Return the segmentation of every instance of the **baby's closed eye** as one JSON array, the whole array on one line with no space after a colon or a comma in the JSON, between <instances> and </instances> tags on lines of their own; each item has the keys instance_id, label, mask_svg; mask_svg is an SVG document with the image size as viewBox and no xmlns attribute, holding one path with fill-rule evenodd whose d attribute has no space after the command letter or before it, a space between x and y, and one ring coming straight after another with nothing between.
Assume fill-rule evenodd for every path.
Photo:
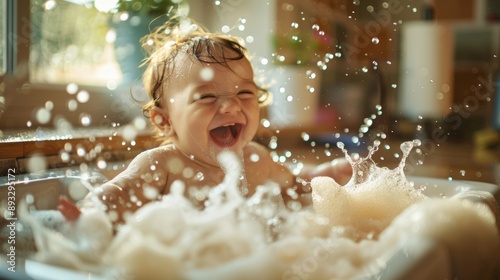
<instances>
[{"instance_id":1,"label":"baby's closed eye","mask_svg":"<svg viewBox=\"0 0 500 280\"><path fill-rule=\"evenodd\" d=\"M198 99L206 99L217 98L217 96L216 95L211 93L206 93L208 94L201 94Z\"/></svg>"},{"instance_id":2,"label":"baby's closed eye","mask_svg":"<svg viewBox=\"0 0 500 280\"><path fill-rule=\"evenodd\" d=\"M193 98L193 101L196 102L210 103L215 101L217 99L217 95L213 93L198 93L200 94L195 94Z\"/></svg>"},{"instance_id":3,"label":"baby's closed eye","mask_svg":"<svg viewBox=\"0 0 500 280\"><path fill-rule=\"evenodd\" d=\"M237 94L240 99L245 99L252 98L256 97L256 95L255 91L249 90L242 90L237 93Z\"/></svg>"}]
</instances>

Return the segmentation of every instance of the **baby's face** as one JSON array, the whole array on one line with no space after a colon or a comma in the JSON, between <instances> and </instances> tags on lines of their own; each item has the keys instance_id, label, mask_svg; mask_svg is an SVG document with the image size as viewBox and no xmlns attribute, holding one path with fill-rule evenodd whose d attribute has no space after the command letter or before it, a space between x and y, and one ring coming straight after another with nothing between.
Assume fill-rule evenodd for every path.
<instances>
[{"instance_id":1,"label":"baby's face","mask_svg":"<svg viewBox=\"0 0 500 280\"><path fill-rule=\"evenodd\" d=\"M171 77L171 83L164 96L162 102L167 109L165 115L169 118L175 133L173 141L177 148L189 156L193 156L197 159L213 165L217 165L213 158L223 149L229 149L239 153L254 136L259 124L259 115L258 92L254 80L252 67L246 58L228 62L230 68L216 63L202 63L185 55L177 58L182 64L177 65Z\"/></svg>"}]
</instances>

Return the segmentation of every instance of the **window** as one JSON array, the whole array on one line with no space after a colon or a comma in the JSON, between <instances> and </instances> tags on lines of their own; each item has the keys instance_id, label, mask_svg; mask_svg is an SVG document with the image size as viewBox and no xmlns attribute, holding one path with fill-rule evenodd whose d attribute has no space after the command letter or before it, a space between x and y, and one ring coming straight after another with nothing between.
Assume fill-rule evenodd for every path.
<instances>
[{"instance_id":1,"label":"window","mask_svg":"<svg viewBox=\"0 0 500 280\"><path fill-rule=\"evenodd\" d=\"M140 82L142 69L138 67L144 56L138 40L142 35L132 39L132 43L121 41L117 45L115 40L121 40L117 34L118 26L115 14L101 12L89 5L90 0L0 0L1 29L0 66L0 130L21 129L82 127L113 128L124 125L137 118L143 119L141 105L136 100L146 100ZM131 18L125 23L146 26L139 18ZM135 61L122 63L122 58L134 57Z\"/></svg>"},{"instance_id":2,"label":"window","mask_svg":"<svg viewBox=\"0 0 500 280\"><path fill-rule=\"evenodd\" d=\"M113 86L121 82L122 77L120 68L116 60L115 50L113 44L115 36L114 31L110 26L111 14L100 12L92 7L66 1L60 1L32 0L31 23L30 76L30 82L35 83L66 84L73 83L85 85L104 86Z\"/></svg>"}]
</instances>

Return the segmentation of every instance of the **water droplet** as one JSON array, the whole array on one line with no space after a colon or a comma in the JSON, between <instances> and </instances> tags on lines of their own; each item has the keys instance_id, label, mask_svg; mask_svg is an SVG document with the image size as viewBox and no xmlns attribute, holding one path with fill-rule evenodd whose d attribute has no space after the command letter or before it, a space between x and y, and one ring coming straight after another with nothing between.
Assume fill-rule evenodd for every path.
<instances>
[{"instance_id":1,"label":"water droplet","mask_svg":"<svg viewBox=\"0 0 500 280\"><path fill-rule=\"evenodd\" d=\"M107 167L107 163L104 159L100 158L97 161L97 167L100 169L105 169Z\"/></svg>"},{"instance_id":2,"label":"water droplet","mask_svg":"<svg viewBox=\"0 0 500 280\"><path fill-rule=\"evenodd\" d=\"M312 26L312 30L317 31L320 29L319 25L317 24L313 24Z\"/></svg>"},{"instance_id":3,"label":"water droplet","mask_svg":"<svg viewBox=\"0 0 500 280\"><path fill-rule=\"evenodd\" d=\"M46 109L50 111L54 108L54 103L51 101L46 101L45 106Z\"/></svg>"},{"instance_id":4,"label":"water droplet","mask_svg":"<svg viewBox=\"0 0 500 280\"><path fill-rule=\"evenodd\" d=\"M77 99L80 103L84 103L88 102L90 96L88 91L82 90L80 91L79 91L77 95Z\"/></svg>"},{"instance_id":5,"label":"water droplet","mask_svg":"<svg viewBox=\"0 0 500 280\"><path fill-rule=\"evenodd\" d=\"M133 126L138 130L143 130L147 127L147 123L145 119L146 118L140 117L135 117L133 121Z\"/></svg>"},{"instance_id":6,"label":"water droplet","mask_svg":"<svg viewBox=\"0 0 500 280\"><path fill-rule=\"evenodd\" d=\"M78 107L78 103L77 101L72 99L68 101L67 106L70 111L76 111Z\"/></svg>"},{"instance_id":7,"label":"water droplet","mask_svg":"<svg viewBox=\"0 0 500 280\"><path fill-rule=\"evenodd\" d=\"M275 136L273 136L273 138L272 136L268 145L269 148L273 150L277 148L278 147L278 143L277 142L278 138Z\"/></svg>"},{"instance_id":8,"label":"water droplet","mask_svg":"<svg viewBox=\"0 0 500 280\"><path fill-rule=\"evenodd\" d=\"M301 133L301 138L305 141L309 141L310 137L308 133L304 132Z\"/></svg>"},{"instance_id":9,"label":"water droplet","mask_svg":"<svg viewBox=\"0 0 500 280\"><path fill-rule=\"evenodd\" d=\"M195 176L195 179L199 181L203 181L204 179L204 174L202 172L198 172Z\"/></svg>"},{"instance_id":10,"label":"water droplet","mask_svg":"<svg viewBox=\"0 0 500 280\"><path fill-rule=\"evenodd\" d=\"M150 200L153 200L157 198L159 193L158 189L151 186L146 185L145 187L144 185L143 191L144 197Z\"/></svg>"},{"instance_id":11,"label":"water droplet","mask_svg":"<svg viewBox=\"0 0 500 280\"><path fill-rule=\"evenodd\" d=\"M285 163L286 161L286 157L284 156L280 156L279 159L280 164L281 163Z\"/></svg>"},{"instance_id":12,"label":"water droplet","mask_svg":"<svg viewBox=\"0 0 500 280\"><path fill-rule=\"evenodd\" d=\"M200 78L204 81L212 81L214 76L214 72L211 68L205 67L200 72Z\"/></svg>"},{"instance_id":13,"label":"water droplet","mask_svg":"<svg viewBox=\"0 0 500 280\"><path fill-rule=\"evenodd\" d=\"M67 152L62 152L60 153L60 157L62 161L63 162L69 162L70 158L70 154Z\"/></svg>"},{"instance_id":14,"label":"water droplet","mask_svg":"<svg viewBox=\"0 0 500 280\"><path fill-rule=\"evenodd\" d=\"M39 123L44 124L48 123L50 121L51 115L50 111L45 108L39 108L36 112L36 118Z\"/></svg>"},{"instance_id":15,"label":"water droplet","mask_svg":"<svg viewBox=\"0 0 500 280\"><path fill-rule=\"evenodd\" d=\"M28 159L27 168L28 172L33 173L40 173L45 171L47 167L47 163L45 159L42 155L34 155Z\"/></svg>"},{"instance_id":16,"label":"water droplet","mask_svg":"<svg viewBox=\"0 0 500 280\"><path fill-rule=\"evenodd\" d=\"M307 77L310 79L314 79L318 76L317 75L314 71L308 70L306 73Z\"/></svg>"},{"instance_id":17,"label":"water droplet","mask_svg":"<svg viewBox=\"0 0 500 280\"><path fill-rule=\"evenodd\" d=\"M68 84L66 88L66 92L70 94L76 94L78 91L78 85L75 83L71 83L69 84Z\"/></svg>"},{"instance_id":18,"label":"water droplet","mask_svg":"<svg viewBox=\"0 0 500 280\"><path fill-rule=\"evenodd\" d=\"M159 115L156 115L153 120L155 124L160 125L161 125L163 121L163 117Z\"/></svg>"},{"instance_id":19,"label":"water droplet","mask_svg":"<svg viewBox=\"0 0 500 280\"><path fill-rule=\"evenodd\" d=\"M372 41L373 44L378 44L380 41L378 37L373 37L371 41Z\"/></svg>"},{"instance_id":20,"label":"water droplet","mask_svg":"<svg viewBox=\"0 0 500 280\"><path fill-rule=\"evenodd\" d=\"M250 155L250 161L253 162L258 162L260 159L259 155L255 153L254 153Z\"/></svg>"},{"instance_id":21,"label":"water droplet","mask_svg":"<svg viewBox=\"0 0 500 280\"><path fill-rule=\"evenodd\" d=\"M345 146L343 142L337 142L337 147L341 149L344 149Z\"/></svg>"},{"instance_id":22,"label":"water droplet","mask_svg":"<svg viewBox=\"0 0 500 280\"><path fill-rule=\"evenodd\" d=\"M194 170L192 168L188 167L184 168L182 173L183 177L188 179L193 177L194 175Z\"/></svg>"},{"instance_id":23,"label":"water droplet","mask_svg":"<svg viewBox=\"0 0 500 280\"><path fill-rule=\"evenodd\" d=\"M266 128L269 128L271 123L270 122L268 119L261 119L261 125Z\"/></svg>"},{"instance_id":24,"label":"water droplet","mask_svg":"<svg viewBox=\"0 0 500 280\"><path fill-rule=\"evenodd\" d=\"M83 126L89 126L91 124L92 120L91 116L89 114L83 113L81 114L80 115L80 121Z\"/></svg>"}]
</instances>

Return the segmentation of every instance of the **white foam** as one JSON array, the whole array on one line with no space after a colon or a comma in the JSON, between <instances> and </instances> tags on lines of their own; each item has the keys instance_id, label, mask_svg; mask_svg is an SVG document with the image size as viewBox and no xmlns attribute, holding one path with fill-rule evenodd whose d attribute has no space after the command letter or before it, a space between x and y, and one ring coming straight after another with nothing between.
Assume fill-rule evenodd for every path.
<instances>
[{"instance_id":1,"label":"white foam","mask_svg":"<svg viewBox=\"0 0 500 280\"><path fill-rule=\"evenodd\" d=\"M344 187L338 185L332 178L319 177L312 180L313 196L313 208L303 208L299 211L289 211L283 205L278 186L270 184L259 187L252 197L244 199L237 187L241 172L238 156L224 152L218 158L227 174L223 182L211 191L206 209L198 210L183 195L185 187L182 182L177 182L170 193L160 201L147 204L130 216L128 221L106 247L85 246L88 255L100 255L92 263L143 279L348 279L367 274L366 267L382 255L413 235L434 239L448 247L455 262L457 275L471 277L490 273L498 254L498 232L495 226L495 217L485 205L474 204L460 199L429 199L413 188L402 172L403 164L392 170L361 161L351 161L354 168L364 168L363 180L353 180ZM68 259L55 257L48 248L60 244L78 244L82 240L71 237L46 238L52 234L48 229L38 233L37 239L46 242L37 255L46 262L64 266ZM100 228L94 225L87 241L91 244ZM97 224L91 219L82 219L89 224ZM64 246L69 251L82 247ZM82 258L78 261L84 264L88 262L88 258ZM77 269L88 269L88 267L72 265ZM81 254L71 254L78 259Z\"/></svg>"}]
</instances>

